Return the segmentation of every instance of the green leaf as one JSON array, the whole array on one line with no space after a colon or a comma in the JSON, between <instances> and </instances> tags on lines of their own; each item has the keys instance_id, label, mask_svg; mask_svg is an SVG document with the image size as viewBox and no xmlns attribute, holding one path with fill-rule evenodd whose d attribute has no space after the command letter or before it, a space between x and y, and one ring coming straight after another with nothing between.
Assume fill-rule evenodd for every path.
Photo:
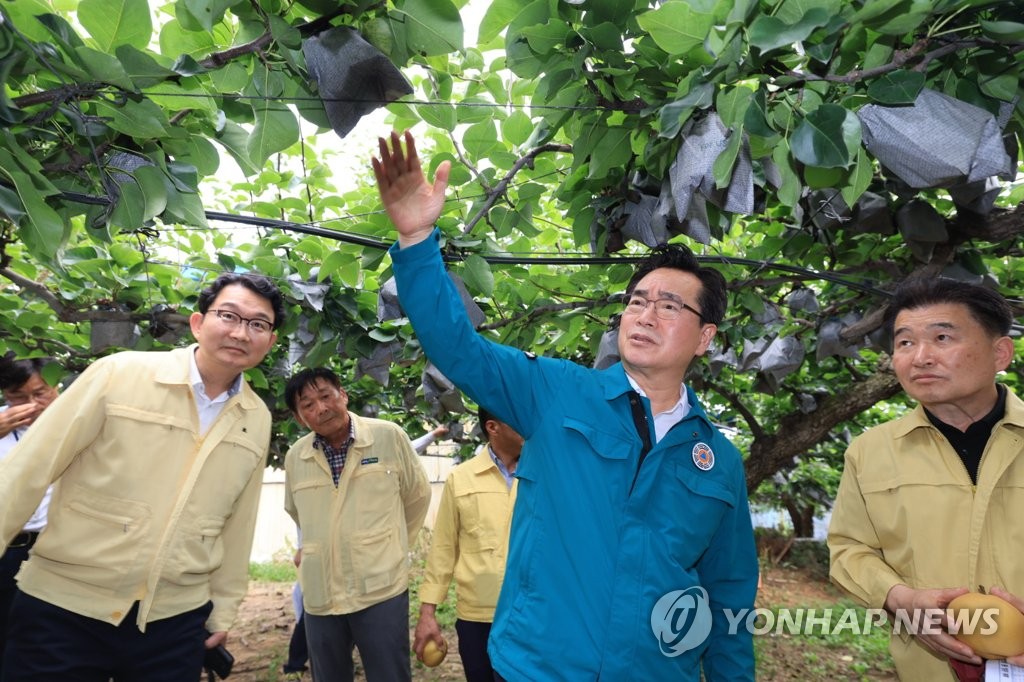
<instances>
[{"instance_id":1,"label":"green leaf","mask_svg":"<svg viewBox=\"0 0 1024 682\"><path fill-rule=\"evenodd\" d=\"M812 7L804 14L800 20L792 24L788 24L778 17L767 15L759 15L748 29L750 44L758 48L764 53L790 44L802 42L809 37L814 30L825 25L829 22L831 15L827 9L820 7Z\"/></svg>"},{"instance_id":2,"label":"green leaf","mask_svg":"<svg viewBox=\"0 0 1024 682\"><path fill-rule=\"evenodd\" d=\"M570 26L565 22L558 19L552 19L545 23L525 28L519 34L526 38L532 50L539 55L547 55L555 51L557 47L565 44L571 32Z\"/></svg>"},{"instance_id":3,"label":"green leaf","mask_svg":"<svg viewBox=\"0 0 1024 682\"><path fill-rule=\"evenodd\" d=\"M3 2L3 11L22 34L31 40L37 42L49 41L51 37L47 29L36 17L51 13L53 9L49 4L40 0L18 0L18 2Z\"/></svg>"},{"instance_id":4,"label":"green leaf","mask_svg":"<svg viewBox=\"0 0 1024 682\"><path fill-rule=\"evenodd\" d=\"M991 39L1000 42L1013 43L1024 42L1024 23L1009 21L988 21L980 18L979 23L984 34Z\"/></svg>"},{"instance_id":5,"label":"green leaf","mask_svg":"<svg viewBox=\"0 0 1024 682\"><path fill-rule=\"evenodd\" d=\"M180 139L168 140L164 143L164 147L176 160L193 165L201 176L209 176L215 174L220 165L220 156L216 148L207 138L196 135L185 135Z\"/></svg>"},{"instance_id":6,"label":"green leaf","mask_svg":"<svg viewBox=\"0 0 1024 682\"><path fill-rule=\"evenodd\" d=\"M77 18L96 42L102 52L112 52L117 45L129 45L142 49L148 46L153 31L149 5L146 0L80 0L77 11Z\"/></svg>"},{"instance_id":7,"label":"green leaf","mask_svg":"<svg viewBox=\"0 0 1024 682\"><path fill-rule=\"evenodd\" d=\"M872 161L863 147L857 150L856 162L850 170L847 183L841 187L842 196L848 207L852 207L870 185L873 178L874 168Z\"/></svg>"},{"instance_id":8,"label":"green leaf","mask_svg":"<svg viewBox=\"0 0 1024 682\"><path fill-rule=\"evenodd\" d=\"M993 76L981 76L979 79L979 86L982 92L996 99L1008 102L1013 100L1020 95L1020 79L1018 74L1015 69L1013 73L1004 73Z\"/></svg>"},{"instance_id":9,"label":"green leaf","mask_svg":"<svg viewBox=\"0 0 1024 682\"><path fill-rule=\"evenodd\" d=\"M18 226L19 236L31 253L45 262L49 261L57 252L64 238L64 223L59 214L46 203L44 196L35 186L30 176L17 170L18 165L4 150L0 148L0 177L6 177L12 185L23 208L23 217ZM15 210L7 214L14 219Z\"/></svg>"},{"instance_id":10,"label":"green leaf","mask_svg":"<svg viewBox=\"0 0 1024 682\"><path fill-rule=\"evenodd\" d=\"M205 30L210 31L214 25L221 22L227 9L239 3L242 0L182 0L190 13L199 23Z\"/></svg>"},{"instance_id":11,"label":"green leaf","mask_svg":"<svg viewBox=\"0 0 1024 682\"><path fill-rule=\"evenodd\" d=\"M247 144L249 140L249 132L238 124L231 121L225 121L223 129L218 133L215 139L220 142L231 157L239 166L244 174L250 178L260 172L249 155Z\"/></svg>"},{"instance_id":12,"label":"green leaf","mask_svg":"<svg viewBox=\"0 0 1024 682\"><path fill-rule=\"evenodd\" d=\"M163 110L153 102L147 99L143 99L138 101L126 100L119 106L110 104L104 101L95 102L96 109L98 114L109 118L107 123L112 129L138 139L150 139L164 137L169 133L167 119Z\"/></svg>"},{"instance_id":13,"label":"green leaf","mask_svg":"<svg viewBox=\"0 0 1024 682\"><path fill-rule=\"evenodd\" d=\"M520 12L530 2L519 0L494 0L488 6L480 23L478 31L478 40L481 44L485 44L496 38Z\"/></svg>"},{"instance_id":14,"label":"green leaf","mask_svg":"<svg viewBox=\"0 0 1024 682\"><path fill-rule=\"evenodd\" d=\"M716 99L716 109L724 125L728 128L735 128L743 124L747 110L751 104L754 94L751 86L746 83L740 86L721 90Z\"/></svg>"},{"instance_id":15,"label":"green leaf","mask_svg":"<svg viewBox=\"0 0 1024 682\"><path fill-rule=\"evenodd\" d=\"M497 134L493 121L489 120L478 123L472 125L467 128L463 136L463 143L468 153L475 158L485 158L490 151L498 147Z\"/></svg>"},{"instance_id":16,"label":"green leaf","mask_svg":"<svg viewBox=\"0 0 1024 682\"><path fill-rule=\"evenodd\" d=\"M631 129L624 127L610 127L603 131L598 128L594 131L594 144L592 148L588 178L603 178L608 176L611 170L624 168L632 155L629 139Z\"/></svg>"},{"instance_id":17,"label":"green leaf","mask_svg":"<svg viewBox=\"0 0 1024 682\"><path fill-rule=\"evenodd\" d=\"M250 81L250 77L248 72L245 67L238 63L232 62L217 70L210 73L210 77L214 88L221 93L232 93L241 92Z\"/></svg>"},{"instance_id":18,"label":"green leaf","mask_svg":"<svg viewBox=\"0 0 1024 682\"><path fill-rule=\"evenodd\" d=\"M530 137L534 129L534 125L529 116L521 110L516 110L505 119L501 124L501 128L502 134L505 140L514 146L519 146L526 142Z\"/></svg>"},{"instance_id":19,"label":"green leaf","mask_svg":"<svg viewBox=\"0 0 1024 682\"><path fill-rule=\"evenodd\" d=\"M144 258L143 254L137 249L124 244L114 242L109 248L109 252L116 264L125 268L129 268L142 262Z\"/></svg>"},{"instance_id":20,"label":"green leaf","mask_svg":"<svg viewBox=\"0 0 1024 682\"><path fill-rule=\"evenodd\" d=\"M119 184L119 195L113 210L109 216L108 225L115 233L120 230L125 231L133 230L143 226L145 222L146 199L140 187L132 181Z\"/></svg>"},{"instance_id":21,"label":"green leaf","mask_svg":"<svg viewBox=\"0 0 1024 682\"><path fill-rule=\"evenodd\" d=\"M148 221L163 213L167 204L167 192L164 182L164 174L160 169L154 166L141 166L134 171L133 176L144 198L143 220Z\"/></svg>"},{"instance_id":22,"label":"green leaf","mask_svg":"<svg viewBox=\"0 0 1024 682\"><path fill-rule=\"evenodd\" d=\"M622 52L623 48L623 39L621 30L617 24L609 22L605 22L591 28L584 28L580 30L581 35L598 49L604 51Z\"/></svg>"},{"instance_id":23,"label":"green leaf","mask_svg":"<svg viewBox=\"0 0 1024 682\"><path fill-rule=\"evenodd\" d=\"M134 86L128 89L144 89L162 82L175 75L173 71L162 66L149 54L129 45L120 45L115 50L115 54L122 68Z\"/></svg>"},{"instance_id":24,"label":"green leaf","mask_svg":"<svg viewBox=\"0 0 1024 682\"><path fill-rule=\"evenodd\" d=\"M925 83L925 77L923 73L901 69L885 74L870 83L867 95L877 102L887 105L911 104L916 100L917 96L923 88Z\"/></svg>"},{"instance_id":25,"label":"green leaf","mask_svg":"<svg viewBox=\"0 0 1024 682\"><path fill-rule=\"evenodd\" d=\"M299 140L299 127L295 116L286 106L272 103L268 103L254 108L256 121L246 146L248 156L256 166L262 167L272 155L287 148Z\"/></svg>"},{"instance_id":26,"label":"green leaf","mask_svg":"<svg viewBox=\"0 0 1024 682\"><path fill-rule=\"evenodd\" d=\"M698 46L702 45L714 22L713 15L696 12L689 3L681 0L669 0L656 9L639 15L636 20L642 28L649 33L657 45L671 56L683 54Z\"/></svg>"},{"instance_id":27,"label":"green leaf","mask_svg":"<svg viewBox=\"0 0 1024 682\"><path fill-rule=\"evenodd\" d=\"M795 129L790 142L794 157L805 164L825 168L848 168L861 144L861 127L858 119L853 112L840 105L834 104L824 104L806 116Z\"/></svg>"},{"instance_id":28,"label":"green leaf","mask_svg":"<svg viewBox=\"0 0 1024 682\"><path fill-rule=\"evenodd\" d=\"M462 274L463 280L469 290L480 295L488 297L493 293L494 283L494 277L489 264L485 259L478 255L472 254L465 259L464 264L464 268Z\"/></svg>"},{"instance_id":29,"label":"green leaf","mask_svg":"<svg viewBox=\"0 0 1024 682\"><path fill-rule=\"evenodd\" d=\"M172 82L162 82L149 87L146 92L149 99L161 107L171 112L176 112L184 110L203 111L212 116L217 116L218 108L215 98L203 90L192 79L187 82L193 87L187 88Z\"/></svg>"},{"instance_id":30,"label":"green leaf","mask_svg":"<svg viewBox=\"0 0 1024 682\"><path fill-rule=\"evenodd\" d=\"M712 104L715 91L714 85L707 83L702 83L692 88L683 98L667 103L659 113L659 136L667 138L674 138L679 132L684 124L690 117L695 109L699 108L704 109Z\"/></svg>"},{"instance_id":31,"label":"green leaf","mask_svg":"<svg viewBox=\"0 0 1024 682\"><path fill-rule=\"evenodd\" d=\"M351 287L357 287L360 281L361 269L359 259L353 258L348 262L341 265L336 271L337 276L344 285Z\"/></svg>"},{"instance_id":32,"label":"green leaf","mask_svg":"<svg viewBox=\"0 0 1024 682\"><path fill-rule=\"evenodd\" d=\"M333 250L323 260L320 266L320 269L317 275L317 282L320 283L332 276L340 267L352 261L351 255L344 251L338 250Z\"/></svg>"},{"instance_id":33,"label":"green leaf","mask_svg":"<svg viewBox=\"0 0 1024 682\"><path fill-rule=\"evenodd\" d=\"M207 54L215 50L215 44L211 32L188 31L176 20L171 20L164 24L160 31L159 41L161 54L170 57L181 55Z\"/></svg>"},{"instance_id":34,"label":"green leaf","mask_svg":"<svg viewBox=\"0 0 1024 682\"><path fill-rule=\"evenodd\" d=\"M741 128L732 131L726 147L715 160L713 164L713 174L716 183L716 187L720 189L729 185L731 178L734 165L742 144L743 132Z\"/></svg>"},{"instance_id":35,"label":"green leaf","mask_svg":"<svg viewBox=\"0 0 1024 682\"><path fill-rule=\"evenodd\" d=\"M770 137L775 135L776 131L768 124L766 108L766 102L765 91L762 89L758 89L744 113L743 124L744 128L752 135L764 137Z\"/></svg>"},{"instance_id":36,"label":"green leaf","mask_svg":"<svg viewBox=\"0 0 1024 682\"><path fill-rule=\"evenodd\" d=\"M812 166L808 166L804 168L804 179L808 187L812 189L834 188L839 186L845 182L846 174L842 168L827 168Z\"/></svg>"},{"instance_id":37,"label":"green leaf","mask_svg":"<svg viewBox=\"0 0 1024 682\"><path fill-rule=\"evenodd\" d=\"M185 225L207 228L208 224L205 215L205 209L201 198L198 194L179 191L172 183L170 179L165 177L165 181L167 205L161 219L166 223L179 223Z\"/></svg>"},{"instance_id":38,"label":"green leaf","mask_svg":"<svg viewBox=\"0 0 1024 682\"><path fill-rule=\"evenodd\" d=\"M442 103L425 103L415 107L422 120L432 126L445 130L450 131L454 130L458 122L457 117L456 108L450 104Z\"/></svg>"},{"instance_id":39,"label":"green leaf","mask_svg":"<svg viewBox=\"0 0 1024 682\"><path fill-rule=\"evenodd\" d=\"M772 158L782 179L782 183L777 192L777 197L782 204L791 208L797 206L801 195L802 183L792 160L788 143L784 140L780 140L772 154Z\"/></svg>"},{"instance_id":40,"label":"green leaf","mask_svg":"<svg viewBox=\"0 0 1024 682\"><path fill-rule=\"evenodd\" d=\"M409 49L422 56L441 55L463 49L463 27L459 11L450 0L405 0L397 4L393 15L402 17L405 24L406 38Z\"/></svg>"}]
</instances>

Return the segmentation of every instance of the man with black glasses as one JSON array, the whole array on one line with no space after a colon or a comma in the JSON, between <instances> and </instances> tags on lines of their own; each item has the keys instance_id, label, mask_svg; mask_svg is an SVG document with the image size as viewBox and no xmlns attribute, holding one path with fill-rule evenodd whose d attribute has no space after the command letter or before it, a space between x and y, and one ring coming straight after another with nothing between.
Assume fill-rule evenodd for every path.
<instances>
[{"instance_id":1,"label":"man with black glasses","mask_svg":"<svg viewBox=\"0 0 1024 682\"><path fill-rule=\"evenodd\" d=\"M712 423L684 379L690 364L707 351L726 310L726 284L720 272L701 266L686 246L661 246L639 265L626 289L627 301L618 333L619 362L601 371L495 343L474 330L459 296L446 273L434 224L440 215L450 164L442 161L432 185L425 180L411 135L379 141L380 159L372 160L383 203L399 237L390 250L400 301L428 358L459 388L526 439L516 473L518 484L505 576L490 637L489 654L497 674L513 682L556 680L700 680L753 680L752 635L742 627L730 627L728 616L753 608L758 566L739 452Z\"/></svg>"},{"instance_id":2,"label":"man with black glasses","mask_svg":"<svg viewBox=\"0 0 1024 682\"><path fill-rule=\"evenodd\" d=\"M0 533L6 542L19 534L49 486L57 480L48 520L20 574L10 618L19 625L9 632L2 673L3 681L41 680L181 682L200 679L205 650L223 643L247 589L249 557L271 426L270 411L244 380L241 373L259 364L273 345L284 316L283 298L272 281L257 274L223 274L202 292L189 324L197 344L166 352L122 352L96 361L51 405L0 464Z\"/></svg>"}]
</instances>

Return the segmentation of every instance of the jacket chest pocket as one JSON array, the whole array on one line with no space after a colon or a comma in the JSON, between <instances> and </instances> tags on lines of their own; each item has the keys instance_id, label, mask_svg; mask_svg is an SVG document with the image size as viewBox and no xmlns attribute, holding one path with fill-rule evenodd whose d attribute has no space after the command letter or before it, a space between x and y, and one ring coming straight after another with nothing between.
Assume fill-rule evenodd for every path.
<instances>
[{"instance_id":1,"label":"jacket chest pocket","mask_svg":"<svg viewBox=\"0 0 1024 682\"><path fill-rule=\"evenodd\" d=\"M647 517L656 538L660 535L669 543L668 551L685 569L693 566L710 543L726 514L731 513L736 504L736 495L725 483L700 471L690 462L672 462L665 468L670 468L647 502L649 512Z\"/></svg>"}]
</instances>

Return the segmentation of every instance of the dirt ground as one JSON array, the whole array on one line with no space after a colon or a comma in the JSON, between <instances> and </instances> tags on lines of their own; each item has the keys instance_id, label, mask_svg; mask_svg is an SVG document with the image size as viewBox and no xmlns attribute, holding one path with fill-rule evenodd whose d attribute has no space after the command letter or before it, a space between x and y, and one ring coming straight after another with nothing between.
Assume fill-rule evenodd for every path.
<instances>
[{"instance_id":1,"label":"dirt ground","mask_svg":"<svg viewBox=\"0 0 1024 682\"><path fill-rule=\"evenodd\" d=\"M291 603L291 585L286 583L251 582L249 592L242 605L239 620L232 632L228 647L237 660L229 681L234 682L274 682L283 678L281 671L294 621ZM857 652L820 646L809 652L807 642L799 638L767 636L758 639L758 680L772 682L806 682L810 680L868 680L875 682L896 680L895 674L885 672L886 666L879 661L880 669L856 670ZM824 580L803 570L765 565L757 606L806 606L834 604L841 598L839 592ZM439 668L429 669L413 659L413 679L417 682L453 681L463 679L455 632L446 632L450 649L449 655ZM305 680L312 680L307 673Z\"/></svg>"},{"instance_id":2,"label":"dirt ground","mask_svg":"<svg viewBox=\"0 0 1024 682\"><path fill-rule=\"evenodd\" d=\"M228 682L275 682L285 677L281 672L295 620L292 605L292 585L288 583L250 582L248 593L241 606L238 621L229 636L228 648L236 660ZM451 681L464 679L458 654L456 633L444 632L450 648L450 653L439 667L430 670L413 658L413 679L417 682ZM308 682L313 678L307 673L303 679ZM357 668L357 680L364 679Z\"/></svg>"}]
</instances>

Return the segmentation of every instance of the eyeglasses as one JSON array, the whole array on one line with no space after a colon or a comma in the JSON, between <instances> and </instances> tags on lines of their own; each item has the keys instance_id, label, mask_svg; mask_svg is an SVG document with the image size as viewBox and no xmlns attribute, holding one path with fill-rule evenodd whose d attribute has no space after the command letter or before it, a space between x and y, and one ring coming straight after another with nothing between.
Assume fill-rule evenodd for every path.
<instances>
[{"instance_id":1,"label":"eyeglasses","mask_svg":"<svg viewBox=\"0 0 1024 682\"><path fill-rule=\"evenodd\" d=\"M4 394L5 402L10 406L17 406L31 402L42 403L49 403L57 396L57 390L51 386L43 389L38 389L30 393L8 392Z\"/></svg>"},{"instance_id":2,"label":"eyeglasses","mask_svg":"<svg viewBox=\"0 0 1024 682\"><path fill-rule=\"evenodd\" d=\"M238 327L243 323L245 323L249 331L254 334L265 334L270 333L273 327L272 323L263 318L245 318L232 311L221 309L211 309L206 312L212 313L221 321L230 326Z\"/></svg>"},{"instance_id":3,"label":"eyeglasses","mask_svg":"<svg viewBox=\"0 0 1024 682\"><path fill-rule=\"evenodd\" d=\"M704 315L693 307L681 301L669 298L661 298L653 301L638 295L631 295L625 307L624 314L633 315L640 315L653 303L655 313L658 318L664 320L674 320L679 318L683 310L687 310L694 314L704 323Z\"/></svg>"}]
</instances>

